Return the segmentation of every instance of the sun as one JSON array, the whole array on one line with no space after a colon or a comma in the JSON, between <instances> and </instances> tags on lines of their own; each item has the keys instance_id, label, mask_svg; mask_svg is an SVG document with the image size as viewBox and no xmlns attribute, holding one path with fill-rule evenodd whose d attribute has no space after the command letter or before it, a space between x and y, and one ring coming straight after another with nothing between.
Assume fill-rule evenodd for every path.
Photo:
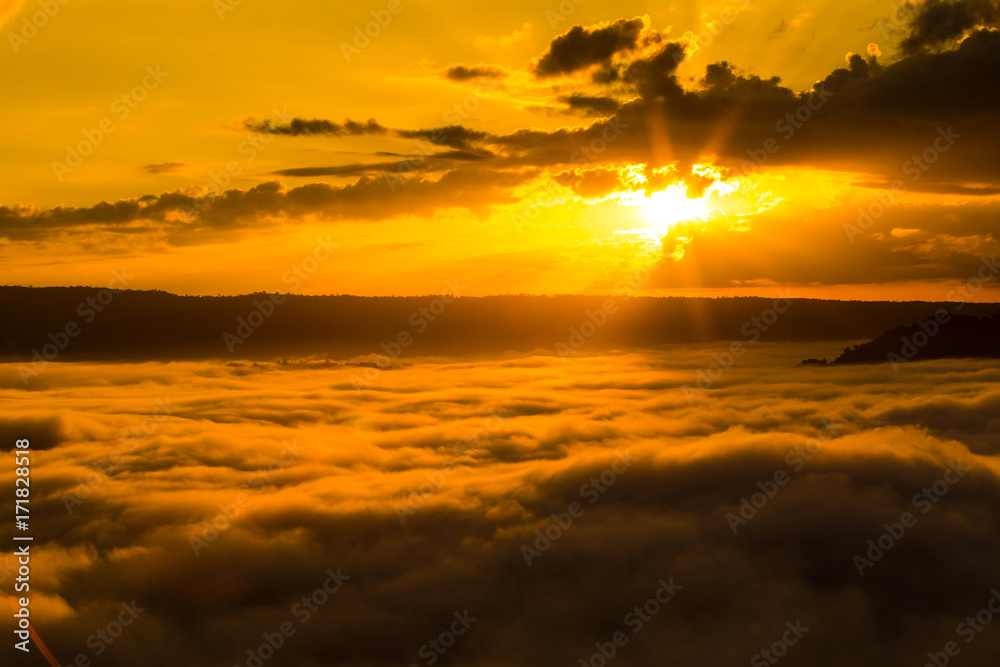
<instances>
[{"instance_id":1,"label":"sun","mask_svg":"<svg viewBox=\"0 0 1000 667\"><path fill-rule=\"evenodd\" d=\"M747 229L746 218L771 208L781 199L772 197L771 192L761 192L754 183L743 177L727 175L721 167L709 164L694 164L688 173L681 173L675 165L650 169L645 165L628 165L620 171L619 179L627 188L612 194L619 205L635 208L638 214L629 216L630 221L638 221L641 226L616 230L616 234L630 236L659 257L667 249L668 255L676 260L683 258L685 246L692 241L695 235L711 227L717 230L743 231Z\"/></svg>"},{"instance_id":2,"label":"sun","mask_svg":"<svg viewBox=\"0 0 1000 667\"><path fill-rule=\"evenodd\" d=\"M667 235L674 226L681 222L692 220L707 220L710 208L706 197L694 198L689 197L686 185L682 180L669 185L665 188L648 194L644 191L632 192L620 201L624 206L641 206L643 218L651 225L646 231L658 238Z\"/></svg>"},{"instance_id":3,"label":"sun","mask_svg":"<svg viewBox=\"0 0 1000 667\"><path fill-rule=\"evenodd\" d=\"M665 233L679 222L696 219L706 220L708 212L707 203L704 198L689 198L686 185L682 182L672 184L663 190L654 192L646 197L646 201L642 203L643 213L646 220Z\"/></svg>"}]
</instances>

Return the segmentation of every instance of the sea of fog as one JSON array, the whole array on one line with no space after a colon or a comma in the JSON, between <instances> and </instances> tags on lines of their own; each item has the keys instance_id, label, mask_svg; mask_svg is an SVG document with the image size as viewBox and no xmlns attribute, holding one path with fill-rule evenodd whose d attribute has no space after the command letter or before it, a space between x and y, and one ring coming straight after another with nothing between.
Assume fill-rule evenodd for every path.
<instances>
[{"instance_id":1,"label":"sea of fog","mask_svg":"<svg viewBox=\"0 0 1000 667\"><path fill-rule=\"evenodd\" d=\"M4 442L30 437L32 445L32 613L39 636L62 665L547 665L763 665L780 653L790 665L921 665L954 641L964 666L985 665L1000 652L1000 626L973 620L1000 587L1000 360L949 360L906 364L796 368L804 357L835 357L844 344L751 345L745 355L729 359L724 344L637 350L583 350L566 359L550 354L406 359L387 369L313 359L288 362L52 363L25 387L14 363L0 366L0 394L7 409L0 416ZM11 547L0 552L0 586L10 594L17 574ZM13 466L0 468L3 488L13 488ZM9 638L12 619L4 614L0 626Z\"/></svg>"}]
</instances>

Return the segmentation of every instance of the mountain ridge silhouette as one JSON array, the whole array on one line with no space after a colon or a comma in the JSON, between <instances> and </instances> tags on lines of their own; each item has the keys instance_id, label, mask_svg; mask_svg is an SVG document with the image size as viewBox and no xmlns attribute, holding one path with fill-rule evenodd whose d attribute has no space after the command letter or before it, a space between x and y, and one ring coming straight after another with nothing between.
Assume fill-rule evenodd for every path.
<instances>
[{"instance_id":1,"label":"mountain ridge silhouette","mask_svg":"<svg viewBox=\"0 0 1000 667\"><path fill-rule=\"evenodd\" d=\"M860 341L957 305L943 302L881 302L790 299L763 297L651 297L559 295L553 296L513 295L456 298L447 304L438 296L405 297L313 296L259 292L240 296L181 296L162 291L109 290L91 287L32 287L0 286L0 307L6 315L0 322L0 360L24 360L57 346L59 359L166 360L217 358L267 359L282 356L388 354L399 347L401 356L536 349L583 349L589 346L638 347L666 344L698 344L719 341ZM1000 304L962 304L964 314L990 315Z\"/></svg>"}]
</instances>

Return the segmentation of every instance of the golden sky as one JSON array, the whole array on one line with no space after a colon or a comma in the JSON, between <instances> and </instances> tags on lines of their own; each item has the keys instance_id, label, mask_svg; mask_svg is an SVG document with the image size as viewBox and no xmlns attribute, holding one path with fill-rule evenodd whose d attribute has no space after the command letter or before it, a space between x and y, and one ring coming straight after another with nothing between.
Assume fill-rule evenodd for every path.
<instances>
[{"instance_id":1,"label":"golden sky","mask_svg":"<svg viewBox=\"0 0 1000 667\"><path fill-rule=\"evenodd\" d=\"M438 293L443 280L459 277L469 294L610 292L624 276L650 271L640 291L650 294L751 294L790 286L799 297L943 299L995 256L998 213L998 91L987 75L1000 64L995 2L956 15L946 31L930 12L939 3L841 2L662 3L597 1L475 3L189 1L0 2L3 140L0 158L0 242L7 284L105 286L116 269L136 276L127 287L195 294L231 294L258 290L373 295ZM297 282L287 275L306 261L312 268ZM989 283L974 298L996 300Z\"/></svg>"}]
</instances>

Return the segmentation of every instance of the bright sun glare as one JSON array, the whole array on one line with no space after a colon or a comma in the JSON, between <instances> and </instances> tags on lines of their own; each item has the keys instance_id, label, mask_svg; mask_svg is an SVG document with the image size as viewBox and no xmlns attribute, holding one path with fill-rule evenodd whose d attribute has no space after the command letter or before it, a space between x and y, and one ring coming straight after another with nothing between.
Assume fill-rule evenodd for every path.
<instances>
[{"instance_id":1,"label":"bright sun glare","mask_svg":"<svg viewBox=\"0 0 1000 667\"><path fill-rule=\"evenodd\" d=\"M639 217L646 225L616 232L635 237L656 251L652 256L661 257L665 237L671 237L673 250L667 252L671 258L678 260L684 257L685 247L692 239L693 233L709 224L726 224L730 230L745 230L745 217L774 205L774 201L769 201L770 193L757 194L757 201L748 207L744 190L751 185L743 179L724 176L719 168L711 165L697 164L691 168L691 177L701 181L699 196L692 196L688 179L678 172L675 166L664 167L648 170L642 165L632 165L621 170L621 180L629 189L615 193L618 204L629 207L636 207L641 211ZM648 187L650 176L659 182L672 181L657 189Z\"/></svg>"},{"instance_id":2,"label":"bright sun glare","mask_svg":"<svg viewBox=\"0 0 1000 667\"><path fill-rule=\"evenodd\" d=\"M695 219L705 220L708 212L708 206L704 198L689 198L686 185L682 182L669 185L666 189L654 192L648 196L641 192L637 204L642 206L644 218L657 230L665 234L676 224L683 221Z\"/></svg>"},{"instance_id":3,"label":"bright sun glare","mask_svg":"<svg viewBox=\"0 0 1000 667\"><path fill-rule=\"evenodd\" d=\"M700 197L690 197L686 181L678 180L659 190L649 193L641 185L646 182L645 175L635 168L626 170L627 175L625 179L635 189L629 192L620 194L620 205L642 207L642 216L649 225L645 229L631 230L651 240L656 240L670 233L671 229L680 222L699 220L706 223L715 207L709 200L713 193L720 195L729 193L733 188L721 180L717 171L707 166L697 165L691 172L700 176L716 179L714 183L705 190Z\"/></svg>"}]
</instances>

